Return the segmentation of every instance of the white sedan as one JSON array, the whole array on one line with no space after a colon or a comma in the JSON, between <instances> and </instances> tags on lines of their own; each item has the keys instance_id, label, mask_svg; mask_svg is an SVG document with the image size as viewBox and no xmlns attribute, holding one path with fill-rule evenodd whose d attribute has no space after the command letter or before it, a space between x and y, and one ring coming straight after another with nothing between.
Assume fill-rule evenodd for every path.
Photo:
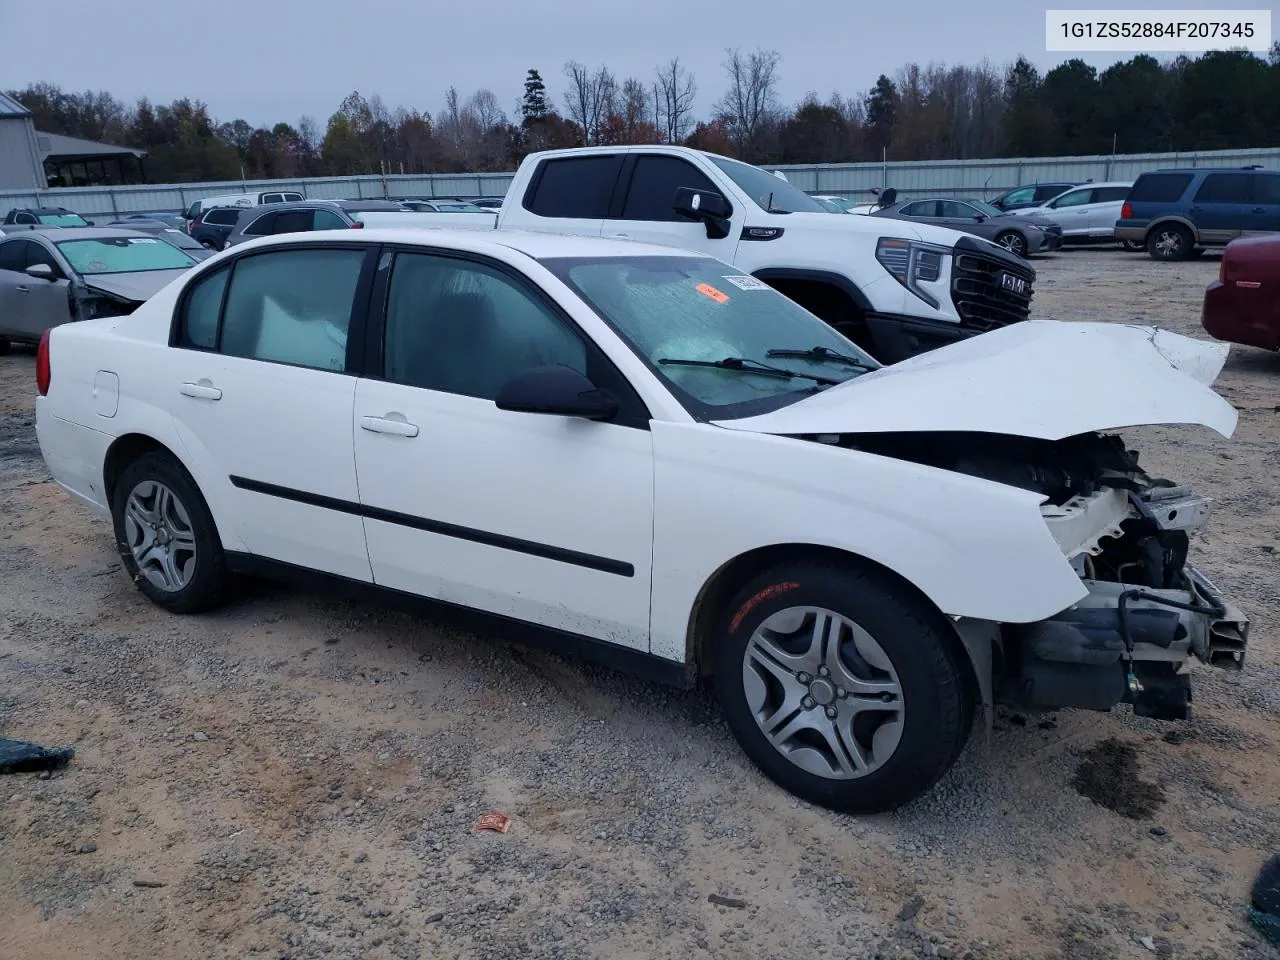
<instances>
[{"instance_id":1,"label":"white sedan","mask_svg":"<svg viewBox=\"0 0 1280 960\"><path fill-rule=\"evenodd\" d=\"M809 801L852 812L892 809L928 790L962 751L978 704L1106 710L1123 701L1145 716L1184 718L1188 709L1187 660L1240 667L1248 623L1186 559L1187 531L1203 523L1208 503L1187 489L1153 481L1109 429L1148 423L1198 423L1230 436L1237 413L1211 389L1228 348L1129 325L1023 322L884 368L803 308L728 264L688 251L600 239L444 230L371 230L261 238L216 255L165 288L132 314L55 327L38 350L37 432L46 463L63 488L111 517L124 566L146 597L177 614L210 609L226 596L232 572L272 576L336 591L484 615L510 635L684 685L712 676L726 719L748 755L777 783Z\"/></svg>"}]
</instances>

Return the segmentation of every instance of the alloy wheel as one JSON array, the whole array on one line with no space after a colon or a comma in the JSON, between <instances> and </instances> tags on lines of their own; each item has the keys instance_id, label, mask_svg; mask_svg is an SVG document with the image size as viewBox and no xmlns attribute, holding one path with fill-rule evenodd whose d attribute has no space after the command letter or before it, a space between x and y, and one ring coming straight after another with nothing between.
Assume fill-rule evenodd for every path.
<instances>
[{"instance_id":1,"label":"alloy wheel","mask_svg":"<svg viewBox=\"0 0 1280 960\"><path fill-rule=\"evenodd\" d=\"M197 557L195 532L187 509L171 488L156 480L143 480L132 489L126 503L124 522L127 544L141 576L163 591L175 593L186 587L194 576Z\"/></svg>"}]
</instances>

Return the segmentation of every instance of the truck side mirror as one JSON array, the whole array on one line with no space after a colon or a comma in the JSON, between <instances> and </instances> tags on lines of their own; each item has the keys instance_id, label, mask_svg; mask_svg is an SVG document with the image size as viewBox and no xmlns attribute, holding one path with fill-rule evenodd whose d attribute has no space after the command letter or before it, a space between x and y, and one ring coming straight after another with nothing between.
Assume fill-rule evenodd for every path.
<instances>
[{"instance_id":1,"label":"truck side mirror","mask_svg":"<svg viewBox=\"0 0 1280 960\"><path fill-rule=\"evenodd\" d=\"M733 209L729 201L721 193L694 188L683 187L677 189L672 207L675 212L688 219L704 222L708 239L722 239L728 236Z\"/></svg>"}]
</instances>

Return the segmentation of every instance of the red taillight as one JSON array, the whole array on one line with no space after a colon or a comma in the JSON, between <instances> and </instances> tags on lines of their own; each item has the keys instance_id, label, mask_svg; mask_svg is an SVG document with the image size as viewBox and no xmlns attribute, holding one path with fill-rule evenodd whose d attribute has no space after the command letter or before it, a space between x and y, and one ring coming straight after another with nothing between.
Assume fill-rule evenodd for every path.
<instances>
[{"instance_id":1,"label":"red taillight","mask_svg":"<svg viewBox=\"0 0 1280 960\"><path fill-rule=\"evenodd\" d=\"M50 352L49 344L52 328L45 330L41 337L37 353L36 366L36 378L38 391L41 396L47 395L51 379Z\"/></svg>"},{"instance_id":2,"label":"red taillight","mask_svg":"<svg viewBox=\"0 0 1280 960\"><path fill-rule=\"evenodd\" d=\"M1130 219L1133 215L1133 210L1132 206L1129 202L1125 202L1122 206L1120 215L1122 219Z\"/></svg>"},{"instance_id":3,"label":"red taillight","mask_svg":"<svg viewBox=\"0 0 1280 960\"><path fill-rule=\"evenodd\" d=\"M350 229L360 229L365 227L364 223L360 221L354 221L351 225Z\"/></svg>"}]
</instances>

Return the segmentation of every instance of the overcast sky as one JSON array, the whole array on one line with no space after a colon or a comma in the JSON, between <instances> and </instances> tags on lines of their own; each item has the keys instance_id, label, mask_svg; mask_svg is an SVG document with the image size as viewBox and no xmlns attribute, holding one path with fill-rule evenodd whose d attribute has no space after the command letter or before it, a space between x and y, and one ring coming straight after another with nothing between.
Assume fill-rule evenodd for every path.
<instances>
[{"instance_id":1,"label":"overcast sky","mask_svg":"<svg viewBox=\"0 0 1280 960\"><path fill-rule=\"evenodd\" d=\"M779 93L790 104L812 90L824 99L834 91L849 95L867 90L881 72L892 76L907 62L975 63L985 57L1001 65L1021 53L1045 70L1071 56L1044 52L1046 7L1270 8L1257 0L1177 0L1046 4L1013 0L918 0L878 3L849 0L645 0L636 3L605 0L471 0L463 5L403 0L197 0L117 0L111 3L49 5L32 0L0 0L0 90L44 80L72 90L103 89L130 103L143 95L163 104L183 95L204 101L218 122L241 117L258 126L311 114L322 126L348 92L379 93L388 105L438 111L450 83L465 97L483 86L495 91L504 109L513 114L527 68L539 68L557 107L563 111L563 64L570 59L609 66L620 79L632 75L651 82L656 64L677 55L693 71L698 87L697 113L702 117L724 90L724 48L776 48L781 54ZM1100 68L1128 54L1085 56Z\"/></svg>"}]
</instances>

